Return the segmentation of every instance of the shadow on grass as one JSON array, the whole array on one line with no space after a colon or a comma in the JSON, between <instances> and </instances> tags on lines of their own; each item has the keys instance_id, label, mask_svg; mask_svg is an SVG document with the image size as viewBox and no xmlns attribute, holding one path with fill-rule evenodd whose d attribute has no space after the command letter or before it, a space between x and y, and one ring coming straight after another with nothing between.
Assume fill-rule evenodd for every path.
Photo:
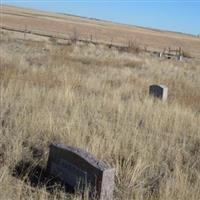
<instances>
[{"instance_id":1,"label":"shadow on grass","mask_svg":"<svg viewBox=\"0 0 200 200\"><path fill-rule=\"evenodd\" d=\"M22 160L16 165L12 173L13 176L19 179L23 180L27 183L33 187L46 188L46 190L50 193L54 193L54 191L63 190L67 193L72 194L76 193L75 192L74 188L69 185L63 183L60 179L50 175L45 171L47 170L43 168L39 165L36 165L30 162L26 162Z\"/></svg>"}]
</instances>

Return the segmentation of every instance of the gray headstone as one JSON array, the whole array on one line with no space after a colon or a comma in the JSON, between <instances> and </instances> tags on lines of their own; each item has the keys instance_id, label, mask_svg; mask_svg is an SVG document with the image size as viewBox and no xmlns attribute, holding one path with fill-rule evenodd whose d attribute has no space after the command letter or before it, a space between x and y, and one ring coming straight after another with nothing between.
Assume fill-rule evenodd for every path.
<instances>
[{"instance_id":1,"label":"gray headstone","mask_svg":"<svg viewBox=\"0 0 200 200\"><path fill-rule=\"evenodd\" d=\"M149 94L154 97L158 98L164 101L167 100L168 92L168 88L166 86L162 85L151 85L149 88Z\"/></svg>"},{"instance_id":2,"label":"gray headstone","mask_svg":"<svg viewBox=\"0 0 200 200\"><path fill-rule=\"evenodd\" d=\"M163 56L163 52L160 52L159 54L159 58L161 58Z\"/></svg>"},{"instance_id":3,"label":"gray headstone","mask_svg":"<svg viewBox=\"0 0 200 200\"><path fill-rule=\"evenodd\" d=\"M89 188L91 195L96 197L97 199L104 200L109 200L113 199L114 182L114 178L115 170L106 165L104 162L98 160L93 156L87 152L78 148L73 147L60 144L51 144L50 147L49 157L47 167L47 171L48 173L61 179L64 183L68 184L73 187L82 190Z\"/></svg>"},{"instance_id":4,"label":"gray headstone","mask_svg":"<svg viewBox=\"0 0 200 200\"><path fill-rule=\"evenodd\" d=\"M181 61L183 60L183 56L182 55L178 55L178 60Z\"/></svg>"}]
</instances>

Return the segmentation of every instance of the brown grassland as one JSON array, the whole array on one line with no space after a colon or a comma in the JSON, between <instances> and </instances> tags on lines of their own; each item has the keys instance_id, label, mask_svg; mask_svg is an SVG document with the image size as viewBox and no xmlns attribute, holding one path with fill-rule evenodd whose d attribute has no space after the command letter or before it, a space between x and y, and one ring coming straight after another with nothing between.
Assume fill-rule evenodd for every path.
<instances>
[{"instance_id":1,"label":"brown grassland","mask_svg":"<svg viewBox=\"0 0 200 200\"><path fill-rule=\"evenodd\" d=\"M61 34L67 37L72 37L74 30L79 34L77 35L79 39L91 39L91 35L93 41L100 41L117 44L123 45L127 45L128 41L134 41L138 43L142 48L146 48L152 51L161 51L166 48L176 49L177 48L182 47L184 51L190 53L190 55L200 58L200 38L193 36L178 33L159 30L149 29L136 26L124 25L111 22L107 22L98 20L93 20L74 16L44 12L33 10L26 9L3 5L0 9L0 13L1 21L0 19L1 26L5 26L30 30L37 30L42 31L56 35Z\"/></svg>"},{"instance_id":2,"label":"brown grassland","mask_svg":"<svg viewBox=\"0 0 200 200\"><path fill-rule=\"evenodd\" d=\"M32 185L28 175L38 166L44 169L48 156L48 147L51 142L59 142L78 147L90 152L116 169L114 199L134 200L200 200L200 59L187 59L181 62L176 60L161 59L144 52L138 53L124 52L101 45L84 44L80 43L60 45L56 41L29 39L23 40L12 32L1 31L0 43L0 152L0 199L5 200L37 199L44 200L70 199L77 200L82 198L78 191L74 194L66 194L62 188L55 187L50 193L46 184L38 184ZM151 98L148 94L148 86L155 83L167 85L169 89L169 97L166 103ZM19 177L15 176L16 167L29 162L29 170ZM84 199L88 199L86 192Z\"/></svg>"}]
</instances>

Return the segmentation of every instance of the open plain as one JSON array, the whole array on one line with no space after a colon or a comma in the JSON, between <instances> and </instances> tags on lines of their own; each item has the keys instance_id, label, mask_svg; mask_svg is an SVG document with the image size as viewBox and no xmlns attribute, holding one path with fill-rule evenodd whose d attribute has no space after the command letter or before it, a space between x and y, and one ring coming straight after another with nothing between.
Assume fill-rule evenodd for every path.
<instances>
[{"instance_id":1,"label":"open plain","mask_svg":"<svg viewBox=\"0 0 200 200\"><path fill-rule=\"evenodd\" d=\"M51 13L32 10L3 5L0 10L1 20L1 26L6 27L14 28L25 30L35 30L39 32L48 33L51 35L56 36L61 35L70 38L74 36L74 32L76 32L76 37L80 39L87 40L91 39L94 41L104 42L122 45L127 45L130 41L134 41L136 43L142 48L147 49L151 51L162 51L169 48L173 49L177 49L180 47L187 53L194 57L200 58L200 38L195 36L189 35L173 32L158 30L151 29L134 26L120 24L98 20L85 18L69 15Z\"/></svg>"},{"instance_id":2,"label":"open plain","mask_svg":"<svg viewBox=\"0 0 200 200\"><path fill-rule=\"evenodd\" d=\"M17 200L26 199L73 199L88 199L87 191L83 197L77 190L74 194L66 193L58 186L48 184L48 180L42 180L42 170L46 164L48 156L48 146L53 142L63 143L81 148L90 152L98 158L116 169L115 180L114 199L157 200L200 200L200 59L200 39L182 34L158 31L103 22L56 14L51 14L4 6L2 11L1 22L8 27L23 26L28 22L30 28L37 29L43 28L50 33L55 30L68 34L77 26L81 37L86 36L88 27L91 27L91 34L96 35L98 39L110 42L111 36L114 42L126 43L124 35L136 38L139 45L158 50L174 45L174 47L180 46L196 58L179 60L161 58L142 51L121 51L116 48L110 48L104 45L97 45L79 42L61 43L58 40L29 34L25 38L23 33L12 31L1 30L0 47L0 144L0 198ZM165 103L148 96L149 84L165 84L169 90L168 98Z\"/></svg>"}]
</instances>

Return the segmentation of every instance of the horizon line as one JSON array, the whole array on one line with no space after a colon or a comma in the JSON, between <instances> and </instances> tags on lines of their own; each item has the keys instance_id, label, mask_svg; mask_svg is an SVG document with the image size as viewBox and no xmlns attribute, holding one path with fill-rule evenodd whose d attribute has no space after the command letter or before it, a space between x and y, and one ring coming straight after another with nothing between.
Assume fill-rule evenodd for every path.
<instances>
[{"instance_id":1,"label":"horizon line","mask_svg":"<svg viewBox=\"0 0 200 200\"><path fill-rule=\"evenodd\" d=\"M104 19L97 18L93 17L89 17L75 14L71 13L60 12L44 10L37 8L33 8L29 7L19 6L11 4L1 3L0 1L0 7L7 6L18 8L27 9L35 11L49 13L54 14L65 15L77 17L94 21L100 21L105 22L112 23L125 26L136 27L144 29L147 29L155 31L166 32L180 34L195 37L199 36L200 34L197 34L185 32L172 30L164 29L155 28L155 27L137 25L135 24L124 23L124 22L115 21ZM16 1L19 2L28 2L26 1ZM45 0L48 1L50 0ZM157 2L159 1L154 1ZM106 2L108 2L107 0ZM196 2L198 2L197 0Z\"/></svg>"}]
</instances>

